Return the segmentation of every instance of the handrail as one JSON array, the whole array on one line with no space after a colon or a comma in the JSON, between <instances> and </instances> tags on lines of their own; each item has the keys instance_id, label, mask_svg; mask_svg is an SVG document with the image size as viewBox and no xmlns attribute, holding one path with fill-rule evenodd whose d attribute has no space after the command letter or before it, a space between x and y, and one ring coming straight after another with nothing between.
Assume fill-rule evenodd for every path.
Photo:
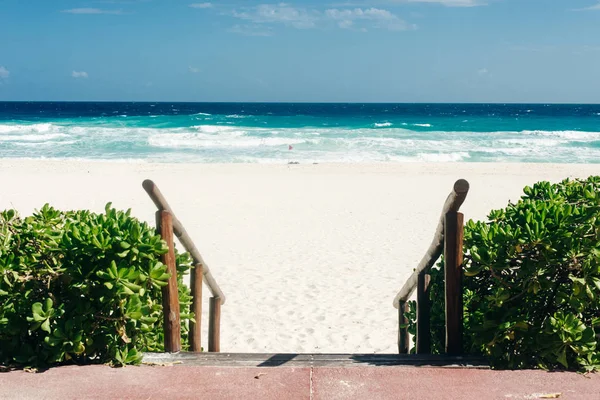
<instances>
[{"instance_id":1,"label":"handrail","mask_svg":"<svg viewBox=\"0 0 600 400\"><path fill-rule=\"evenodd\" d=\"M407 301L414 291L417 285L419 273L426 272L433 266L442 253L444 246L444 223L445 217L448 212L457 212L465 200L469 190L469 184L465 179L460 179L455 182L453 189L444 204L439 222L431 244L413 273L405 283L394 299L393 306L398 309L401 302Z\"/></svg>"},{"instance_id":2,"label":"handrail","mask_svg":"<svg viewBox=\"0 0 600 400\"><path fill-rule=\"evenodd\" d=\"M205 278L205 281L213 296L219 299L221 304L224 304L226 299L224 294L218 285L206 263L185 229L175 215L173 211L155 183L148 179L143 182L142 186L155 204L159 211L168 211L172 216L173 231L178 238L183 247L189 252L193 259L195 265L202 265L203 274Z\"/></svg>"}]
</instances>

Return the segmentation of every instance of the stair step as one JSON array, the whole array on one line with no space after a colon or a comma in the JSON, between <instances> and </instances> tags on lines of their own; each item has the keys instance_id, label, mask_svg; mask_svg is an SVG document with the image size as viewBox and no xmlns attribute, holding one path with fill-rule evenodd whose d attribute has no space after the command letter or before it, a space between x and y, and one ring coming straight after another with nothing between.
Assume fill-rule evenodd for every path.
<instances>
[{"instance_id":1,"label":"stair step","mask_svg":"<svg viewBox=\"0 0 600 400\"><path fill-rule=\"evenodd\" d=\"M490 368L485 359L479 357L463 356L400 354L287 354L230 353L196 353L182 352L178 353L144 353L143 364L176 364L190 366L221 366L244 367L275 367L279 366L294 367L348 367L383 366L415 366L419 367L428 366L458 368L469 368L486 369Z\"/></svg>"}]
</instances>

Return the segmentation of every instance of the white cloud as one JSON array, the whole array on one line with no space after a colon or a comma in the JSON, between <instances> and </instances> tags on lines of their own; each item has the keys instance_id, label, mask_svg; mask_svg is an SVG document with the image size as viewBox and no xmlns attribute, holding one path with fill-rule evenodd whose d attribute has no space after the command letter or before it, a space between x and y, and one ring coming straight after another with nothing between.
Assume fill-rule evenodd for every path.
<instances>
[{"instance_id":1,"label":"white cloud","mask_svg":"<svg viewBox=\"0 0 600 400\"><path fill-rule=\"evenodd\" d=\"M242 25L236 24L229 29L228 32L233 33L240 34L246 36L260 36L264 37L268 36L272 36L272 32L270 28L255 24L249 25Z\"/></svg>"},{"instance_id":2,"label":"white cloud","mask_svg":"<svg viewBox=\"0 0 600 400\"><path fill-rule=\"evenodd\" d=\"M436 3L441 4L448 7L471 7L487 5L487 2L480 0L406 0L409 2L432 3Z\"/></svg>"},{"instance_id":3,"label":"white cloud","mask_svg":"<svg viewBox=\"0 0 600 400\"><path fill-rule=\"evenodd\" d=\"M338 22L338 26L343 29L350 29L354 26L354 22L350 19L345 19Z\"/></svg>"},{"instance_id":4,"label":"white cloud","mask_svg":"<svg viewBox=\"0 0 600 400\"><path fill-rule=\"evenodd\" d=\"M189 72L194 73L199 73L201 69L191 66L188 67Z\"/></svg>"},{"instance_id":5,"label":"white cloud","mask_svg":"<svg viewBox=\"0 0 600 400\"><path fill-rule=\"evenodd\" d=\"M338 6L364 6L380 4L392 4L415 3L428 3L439 4L448 7L468 7L483 6L488 5L488 0L364 0L360 1L350 1L343 3L335 5Z\"/></svg>"},{"instance_id":6,"label":"white cloud","mask_svg":"<svg viewBox=\"0 0 600 400\"><path fill-rule=\"evenodd\" d=\"M6 68L4 66L0 66L0 79L7 79L10 75L10 71Z\"/></svg>"},{"instance_id":7,"label":"white cloud","mask_svg":"<svg viewBox=\"0 0 600 400\"><path fill-rule=\"evenodd\" d=\"M587 7L582 8L578 9L575 10L577 11L583 11L596 10L600 10L600 3L598 3L598 4Z\"/></svg>"},{"instance_id":8,"label":"white cloud","mask_svg":"<svg viewBox=\"0 0 600 400\"><path fill-rule=\"evenodd\" d=\"M355 20L372 21L377 28L392 30L405 30L413 28L415 26L407 24L407 23L396 15L387 10L375 8L363 9L359 8L342 10L338 9L329 9L325 11L326 18L338 21L338 27L345 29L352 28Z\"/></svg>"},{"instance_id":9,"label":"white cloud","mask_svg":"<svg viewBox=\"0 0 600 400\"><path fill-rule=\"evenodd\" d=\"M151 2L153 0L97 0L94 2L98 3L115 4L134 4Z\"/></svg>"},{"instance_id":10,"label":"white cloud","mask_svg":"<svg viewBox=\"0 0 600 400\"><path fill-rule=\"evenodd\" d=\"M484 76L489 74L489 70L486 68L482 68L478 70L477 73L480 76Z\"/></svg>"},{"instance_id":11,"label":"white cloud","mask_svg":"<svg viewBox=\"0 0 600 400\"><path fill-rule=\"evenodd\" d=\"M317 21L319 16L318 12L314 10L310 11L302 8L296 8L285 3L277 4L261 4L255 7L245 9L241 13L234 9L233 16L237 18L250 21L256 24L271 23L278 23L294 27L300 29L306 29L315 27Z\"/></svg>"},{"instance_id":12,"label":"white cloud","mask_svg":"<svg viewBox=\"0 0 600 400\"><path fill-rule=\"evenodd\" d=\"M80 78L86 79L89 77L87 72L83 71L72 71L72 77L77 79Z\"/></svg>"},{"instance_id":13,"label":"white cloud","mask_svg":"<svg viewBox=\"0 0 600 400\"><path fill-rule=\"evenodd\" d=\"M488 2L485 0L388 0L382 3L418 3L433 3L443 5L449 7L471 7L488 5Z\"/></svg>"},{"instance_id":14,"label":"white cloud","mask_svg":"<svg viewBox=\"0 0 600 400\"><path fill-rule=\"evenodd\" d=\"M76 14L110 14L117 15L122 14L122 10L109 10L94 8L75 8L73 9L64 10L61 12L65 13Z\"/></svg>"},{"instance_id":15,"label":"white cloud","mask_svg":"<svg viewBox=\"0 0 600 400\"><path fill-rule=\"evenodd\" d=\"M261 4L256 6L233 11L233 17L252 22L252 25L235 25L230 31L247 35L260 36L271 36L270 28L266 33L262 27L279 24L300 29L316 28L318 24L330 24L333 20L341 29L357 29L362 31L366 30L365 26L356 26L360 22L368 27L398 31L412 29L416 26L407 23L399 17L388 10L376 8L328 9L323 12L313 9L297 8L285 3L277 4Z\"/></svg>"},{"instance_id":16,"label":"white cloud","mask_svg":"<svg viewBox=\"0 0 600 400\"><path fill-rule=\"evenodd\" d=\"M189 7L194 8L203 9L212 8L213 6L213 4L209 2L206 2L202 3L194 3L189 5Z\"/></svg>"}]
</instances>

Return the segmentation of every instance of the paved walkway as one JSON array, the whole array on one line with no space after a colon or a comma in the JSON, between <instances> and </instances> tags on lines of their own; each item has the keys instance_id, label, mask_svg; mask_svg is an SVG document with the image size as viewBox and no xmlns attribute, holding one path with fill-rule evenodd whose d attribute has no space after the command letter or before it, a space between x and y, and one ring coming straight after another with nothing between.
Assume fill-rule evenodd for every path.
<instances>
[{"instance_id":1,"label":"paved walkway","mask_svg":"<svg viewBox=\"0 0 600 400\"><path fill-rule=\"evenodd\" d=\"M205 400L236 399L250 400L255 399L319 399L336 400L341 399L525 399L548 398L542 395L554 395L561 399L600 399L600 375L584 375L573 373L548 373L541 371L495 371L479 369L417 367L288 367L284 366L272 368L191 366L174 365L170 366L149 366L118 368L99 366L76 367L72 366L54 368L41 373L31 373L20 371L0 373L0 399L201 399Z\"/></svg>"}]
</instances>

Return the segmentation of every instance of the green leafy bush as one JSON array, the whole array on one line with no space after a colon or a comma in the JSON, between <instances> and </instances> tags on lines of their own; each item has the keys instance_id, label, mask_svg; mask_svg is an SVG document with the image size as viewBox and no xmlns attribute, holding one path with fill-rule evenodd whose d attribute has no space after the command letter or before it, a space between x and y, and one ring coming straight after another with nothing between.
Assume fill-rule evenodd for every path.
<instances>
[{"instance_id":1,"label":"green leafy bush","mask_svg":"<svg viewBox=\"0 0 600 400\"><path fill-rule=\"evenodd\" d=\"M524 196L515 204L509 204L505 209L492 211L487 222L470 221L466 224L464 237L465 267L463 282L464 324L464 351L468 354L486 355L494 367L507 368L523 368L538 367L549 369L600 370L600 177L591 177L586 180L566 180L557 184L541 182L524 189ZM433 352L442 353L444 344L444 308L443 261L431 270L432 330Z\"/></svg>"},{"instance_id":2,"label":"green leafy bush","mask_svg":"<svg viewBox=\"0 0 600 400\"><path fill-rule=\"evenodd\" d=\"M158 260L167 250L166 244L151 227L130 216L129 212L116 211L108 203L105 214L97 214L86 211L62 212L46 205L32 216L21 219L13 209L0 213L0 363L7 365L45 366L69 361L79 363L99 362L119 365L140 363L142 351L163 351L163 328L161 287L165 285L169 277L165 266ZM189 319L190 293L181 280L191 265L188 255L177 256L182 330L186 330L185 320Z\"/></svg>"}]
</instances>

